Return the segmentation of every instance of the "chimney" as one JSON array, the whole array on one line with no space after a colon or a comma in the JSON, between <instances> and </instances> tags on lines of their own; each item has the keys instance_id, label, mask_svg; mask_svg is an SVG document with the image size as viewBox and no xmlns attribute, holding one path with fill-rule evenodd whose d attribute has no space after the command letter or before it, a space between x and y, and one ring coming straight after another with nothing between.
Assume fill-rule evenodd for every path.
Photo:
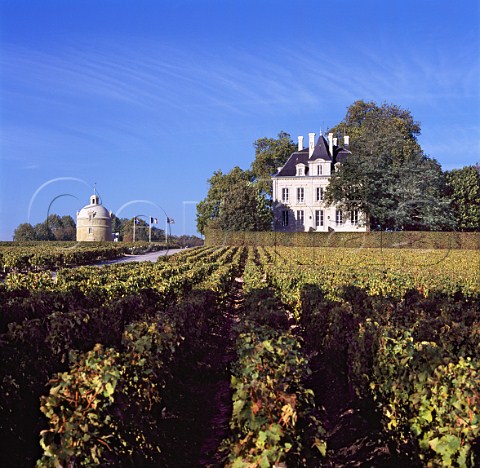
<instances>
[{"instance_id":1,"label":"chimney","mask_svg":"<svg viewBox=\"0 0 480 468\"><path fill-rule=\"evenodd\" d=\"M304 150L303 149L303 138L305 137L301 136L298 136L298 151Z\"/></svg>"},{"instance_id":2,"label":"chimney","mask_svg":"<svg viewBox=\"0 0 480 468\"><path fill-rule=\"evenodd\" d=\"M349 146L349 136L345 135L344 138L344 146L347 147Z\"/></svg>"},{"instance_id":3,"label":"chimney","mask_svg":"<svg viewBox=\"0 0 480 468\"><path fill-rule=\"evenodd\" d=\"M329 147L329 151L331 156L333 156L333 133L329 133L328 135Z\"/></svg>"},{"instance_id":4,"label":"chimney","mask_svg":"<svg viewBox=\"0 0 480 468\"><path fill-rule=\"evenodd\" d=\"M333 138L333 145L336 146L338 145L338 138Z\"/></svg>"},{"instance_id":5,"label":"chimney","mask_svg":"<svg viewBox=\"0 0 480 468\"><path fill-rule=\"evenodd\" d=\"M311 157L314 151L315 143L315 133L309 133L309 157Z\"/></svg>"}]
</instances>

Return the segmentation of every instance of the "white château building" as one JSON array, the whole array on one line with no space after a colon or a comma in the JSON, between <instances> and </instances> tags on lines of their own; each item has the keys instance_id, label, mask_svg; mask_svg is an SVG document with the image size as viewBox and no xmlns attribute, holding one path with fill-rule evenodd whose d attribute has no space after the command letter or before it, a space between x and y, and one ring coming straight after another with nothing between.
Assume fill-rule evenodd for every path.
<instances>
[{"instance_id":1,"label":"white ch\u00e2teau building","mask_svg":"<svg viewBox=\"0 0 480 468\"><path fill-rule=\"evenodd\" d=\"M328 143L321 133L315 145L315 133L309 133L309 141L308 148L303 148L303 136L298 136L298 150L291 155L284 166L279 168L277 173L272 177L273 189L274 231L307 231L330 232L334 231L347 232L363 232L368 230L364 215L358 211L344 212L333 206L327 207L324 202L324 195L332 174L335 170L351 153L348 149L349 143L349 136L344 137L344 147L337 146L337 138L333 138L333 133L328 134Z\"/></svg>"}]
</instances>

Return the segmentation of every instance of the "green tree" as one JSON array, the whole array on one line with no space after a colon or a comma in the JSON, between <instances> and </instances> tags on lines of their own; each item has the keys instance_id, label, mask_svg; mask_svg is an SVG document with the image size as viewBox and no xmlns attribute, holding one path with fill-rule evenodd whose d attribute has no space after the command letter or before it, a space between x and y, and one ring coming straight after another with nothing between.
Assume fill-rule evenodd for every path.
<instances>
[{"instance_id":1,"label":"green tree","mask_svg":"<svg viewBox=\"0 0 480 468\"><path fill-rule=\"evenodd\" d=\"M15 241L34 241L36 240L35 231L34 227L29 223L22 223L16 228L14 232L13 239Z\"/></svg>"},{"instance_id":2,"label":"green tree","mask_svg":"<svg viewBox=\"0 0 480 468\"><path fill-rule=\"evenodd\" d=\"M61 217L56 214L50 214L43 223L38 223L34 228L31 224L27 223L20 224L16 229L14 233L14 240L19 241L28 241L37 240L41 241L48 240L73 241L76 239L76 225L72 217L69 215Z\"/></svg>"},{"instance_id":3,"label":"green tree","mask_svg":"<svg viewBox=\"0 0 480 468\"><path fill-rule=\"evenodd\" d=\"M165 230L152 226L151 236L151 240L155 242L164 242L165 240Z\"/></svg>"},{"instance_id":4,"label":"green tree","mask_svg":"<svg viewBox=\"0 0 480 468\"><path fill-rule=\"evenodd\" d=\"M330 204L337 204L340 208L348 211L357 210L367 213L372 228L409 229L439 229L451 226L452 221L448 206L448 201L442 195L444 180L440 165L433 159L424 154L417 140L421 126L414 120L409 111L392 104L385 104L378 106L372 102L356 101L347 111L345 119L330 131L336 134L350 135L351 143L349 149L352 153L346 161L336 167L326 192L325 201Z\"/></svg>"},{"instance_id":5,"label":"green tree","mask_svg":"<svg viewBox=\"0 0 480 468\"><path fill-rule=\"evenodd\" d=\"M292 153L296 150L296 146L288 133L281 131L278 135L278 139L265 137L258 139L254 142L255 154L255 159L251 166L251 170L254 180L257 182L259 190L269 197L272 195L272 182L271 177L277 172L277 168L284 165Z\"/></svg>"},{"instance_id":6,"label":"green tree","mask_svg":"<svg viewBox=\"0 0 480 468\"><path fill-rule=\"evenodd\" d=\"M112 232L113 234L118 233L118 237L119 241L122 241L124 236L124 230L129 220L126 218L119 218L114 214L112 214Z\"/></svg>"},{"instance_id":7,"label":"green tree","mask_svg":"<svg viewBox=\"0 0 480 468\"><path fill-rule=\"evenodd\" d=\"M148 225L145 220L141 219L142 218L137 218L137 222L135 225L135 241L148 241ZM133 228L134 218L125 221L123 225L123 242L133 242Z\"/></svg>"},{"instance_id":8,"label":"green tree","mask_svg":"<svg viewBox=\"0 0 480 468\"><path fill-rule=\"evenodd\" d=\"M60 240L68 241L72 241L76 240L76 224L74 220L70 215L66 215L61 217L62 229L61 234L61 238L58 239Z\"/></svg>"},{"instance_id":9,"label":"green tree","mask_svg":"<svg viewBox=\"0 0 480 468\"><path fill-rule=\"evenodd\" d=\"M34 227L35 235L36 240L41 241L46 241L55 240L55 237L52 230L51 230L47 221L44 221L46 222L36 224Z\"/></svg>"},{"instance_id":10,"label":"green tree","mask_svg":"<svg viewBox=\"0 0 480 468\"><path fill-rule=\"evenodd\" d=\"M49 228L53 233L58 229L62 228L62 221L60 216L56 214L51 214L47 216L46 222Z\"/></svg>"},{"instance_id":11,"label":"green tree","mask_svg":"<svg viewBox=\"0 0 480 468\"><path fill-rule=\"evenodd\" d=\"M244 171L237 166L225 175L221 170L216 171L209 180L210 187L206 198L197 205L197 230L204 235L206 227L216 227L226 230L262 230L270 228L271 218L271 211L265 198L261 193L260 187L254 180L253 174L249 171Z\"/></svg>"},{"instance_id":12,"label":"green tree","mask_svg":"<svg viewBox=\"0 0 480 468\"><path fill-rule=\"evenodd\" d=\"M218 221L218 225L222 230L241 231L262 231L270 229L273 217L271 211L265 198L260 192L257 186L250 182L240 181L231 187L223 200Z\"/></svg>"},{"instance_id":13,"label":"green tree","mask_svg":"<svg viewBox=\"0 0 480 468\"><path fill-rule=\"evenodd\" d=\"M270 177L277 172L277 168L284 165L296 148L288 133L281 131L276 138L260 138L254 142L255 157L250 170L244 171L237 166L226 174L219 170L208 180L210 187L206 198L197 205L197 228L203 235L207 226L230 230L263 230L270 229L273 216L271 208L272 182Z\"/></svg>"},{"instance_id":14,"label":"green tree","mask_svg":"<svg viewBox=\"0 0 480 468\"><path fill-rule=\"evenodd\" d=\"M64 241L74 241L76 238L76 226L74 221L72 217L68 215L61 217L56 214L50 214L47 218L46 223L49 230L53 233L55 240Z\"/></svg>"},{"instance_id":15,"label":"green tree","mask_svg":"<svg viewBox=\"0 0 480 468\"><path fill-rule=\"evenodd\" d=\"M181 247L192 247L203 246L204 244L204 240L197 236L193 235L180 235L182 236L174 237L174 238L178 243Z\"/></svg>"},{"instance_id":16,"label":"green tree","mask_svg":"<svg viewBox=\"0 0 480 468\"><path fill-rule=\"evenodd\" d=\"M446 194L450 201L455 221L455 228L461 231L480 231L480 164L475 166L467 166L460 169L454 169L445 173L446 181Z\"/></svg>"}]
</instances>

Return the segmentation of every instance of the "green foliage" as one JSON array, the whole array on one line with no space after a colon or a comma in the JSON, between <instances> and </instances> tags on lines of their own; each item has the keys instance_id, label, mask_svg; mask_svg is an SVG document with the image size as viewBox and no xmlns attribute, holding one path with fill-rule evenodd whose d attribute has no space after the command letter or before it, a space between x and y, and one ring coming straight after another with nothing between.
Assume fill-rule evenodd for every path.
<instances>
[{"instance_id":1,"label":"green foliage","mask_svg":"<svg viewBox=\"0 0 480 468\"><path fill-rule=\"evenodd\" d=\"M193 285L205 279L219 266L219 262L231 260L230 252L236 249L215 249L204 248L188 250L157 263L115 265L102 268L83 267L58 271L56 283L48 272L11 275L7 277L8 286L0 285L0 296L2 333L0 343L2 366L0 374L0 410L2 417L0 429L10 450L2 453L2 462L20 466L33 464L36 457L37 436L43 426L38 413L38 402L48 380L57 372L64 372L70 351L87 354L97 343L102 343L105 350L114 347L120 351L122 334L129 324L145 317L153 317L164 304L173 304L187 293L194 297L199 296L190 292ZM194 335L207 328L199 316L200 311L209 310L209 295L191 307L167 313L182 327L182 337L177 340L181 344L185 337ZM126 433L132 439L141 427L149 434L147 438L152 441L150 431L151 426L150 415L146 419L136 416L129 419L137 424ZM122 414L134 409L122 403ZM129 374L134 381L136 376Z\"/></svg>"},{"instance_id":2,"label":"green foliage","mask_svg":"<svg viewBox=\"0 0 480 468\"><path fill-rule=\"evenodd\" d=\"M40 444L45 453L36 465L53 467L71 464L86 465L99 464L105 449L112 450L113 431L108 429L111 424L111 418L108 414L107 409L114 401L113 395L121 374L121 369L117 362L119 358L119 353L110 349L104 350L101 345L97 345L93 350L84 356L80 356L69 371L58 375L49 382L51 386L48 397L41 397L41 410L50 421L50 429L42 431Z\"/></svg>"},{"instance_id":3,"label":"green foliage","mask_svg":"<svg viewBox=\"0 0 480 468\"><path fill-rule=\"evenodd\" d=\"M245 256L246 252L245 248L240 248L238 249L230 250L227 256L222 257L222 264L207 278L196 286L196 288L208 290L214 292L217 298L217 302L220 304L224 304L228 303L231 291L231 286L236 277L241 274L241 265Z\"/></svg>"},{"instance_id":4,"label":"green foliage","mask_svg":"<svg viewBox=\"0 0 480 468\"><path fill-rule=\"evenodd\" d=\"M278 135L277 139L267 137L259 139L254 142L255 152L255 159L251 166L251 170L243 171L237 166L225 175L218 169L208 181L210 185L207 197L197 205L197 228L203 235L208 227L217 227L224 230L260 231L270 229L273 216L270 204L272 189L271 177L276 171L278 166L283 166L295 148L289 134L282 131Z\"/></svg>"},{"instance_id":5,"label":"green foliage","mask_svg":"<svg viewBox=\"0 0 480 468\"><path fill-rule=\"evenodd\" d=\"M55 214L48 215L46 222L48 228L53 234L55 240L62 241L72 241L76 240L76 226L75 222L71 216L65 216L61 217ZM44 239L45 241L50 239ZM38 239L39 240L44 240L42 239Z\"/></svg>"},{"instance_id":6,"label":"green foliage","mask_svg":"<svg viewBox=\"0 0 480 468\"><path fill-rule=\"evenodd\" d=\"M314 392L305 387L305 382L311 372L299 338L288 331L287 313L271 290L264 288L259 262L253 249L249 249L243 276L246 295L242 320L238 327L239 335L237 339L237 360L234 366L231 384L233 391L233 408L230 425L233 435L223 443L224 450L229 452L227 466L237 467L258 466L278 466L285 463L289 466L299 465L319 459L326 454L326 445L323 428L314 405Z\"/></svg>"},{"instance_id":7,"label":"green foliage","mask_svg":"<svg viewBox=\"0 0 480 468\"><path fill-rule=\"evenodd\" d=\"M56 214L50 214L45 222L37 224L34 228L30 223L22 223L14 230L13 240L17 242L46 241L76 241L76 224L74 220L70 215L60 216ZM112 233L118 233L118 240L125 242L133 242L133 219L121 218L112 215ZM139 223L136 227L136 241L147 241L149 238L148 230L149 226L145 220L138 218ZM151 236L152 242L163 242L165 239L165 230L152 225ZM198 238L191 236L188 243L189 246L201 245ZM174 242L177 236L170 236Z\"/></svg>"},{"instance_id":8,"label":"green foliage","mask_svg":"<svg viewBox=\"0 0 480 468\"><path fill-rule=\"evenodd\" d=\"M456 169L446 172L446 195L451 201L451 206L455 220L455 228L461 231L480 231L480 165L475 166L468 166L461 169Z\"/></svg>"},{"instance_id":9,"label":"green foliage","mask_svg":"<svg viewBox=\"0 0 480 468\"><path fill-rule=\"evenodd\" d=\"M209 181L210 187L206 199L197 204L197 229L203 234L208 226L215 225L224 230L251 230L255 231L268 229L271 223L272 215L264 197L260 194L260 188L257 184L252 182L252 174L248 171L242 171L239 167L235 168L225 175L220 171L216 171Z\"/></svg>"},{"instance_id":10,"label":"green foliage","mask_svg":"<svg viewBox=\"0 0 480 468\"><path fill-rule=\"evenodd\" d=\"M130 219L120 219L120 225L116 227L116 232L120 232L120 239L124 242L133 242L134 227L135 219L137 220L135 226L135 242L139 241L144 242L149 240L149 223L145 219L139 218L134 218ZM151 227L151 240L157 242L165 241L165 231L154 226Z\"/></svg>"},{"instance_id":11,"label":"green foliage","mask_svg":"<svg viewBox=\"0 0 480 468\"><path fill-rule=\"evenodd\" d=\"M8 275L0 288L1 318L0 427L7 449L2 455L3 465L31 466L37 458L40 466L88 466L162 465L162 440L171 424L185 424L169 412L167 395L175 395L176 371L187 359L196 360L200 349L217 339L220 328L211 326L235 310L233 334L237 359L232 368L231 385L233 393L230 433L222 445L226 466L320 466L328 453L321 409L315 407L309 359L313 356L329 362L336 371L346 373L352 396L375 399L385 432L390 435L392 452L408 442L424 466L476 466L474 445L480 436L479 347L478 299L480 295L477 251L360 249L296 247L234 248L225 246L192 249L153 264L116 265L102 268L82 267L60 270L55 282L47 271ZM43 454L31 450L29 442L37 446L40 431ZM37 410L40 397L42 413L48 418L48 427ZM243 284L244 302L235 301Z\"/></svg>"},{"instance_id":12,"label":"green foliage","mask_svg":"<svg viewBox=\"0 0 480 468\"><path fill-rule=\"evenodd\" d=\"M260 231L268 229L271 225L272 219L272 214L264 197L260 195L257 187L248 182L242 184L238 184L230 188L222 203L220 214L218 221L218 226L225 231Z\"/></svg>"},{"instance_id":13,"label":"green foliage","mask_svg":"<svg viewBox=\"0 0 480 468\"><path fill-rule=\"evenodd\" d=\"M44 221L46 222L36 224L34 227L35 233L35 240L42 241L50 241L55 240L55 236L47 221Z\"/></svg>"},{"instance_id":14,"label":"green foliage","mask_svg":"<svg viewBox=\"0 0 480 468\"><path fill-rule=\"evenodd\" d=\"M154 321L132 323L126 327L122 342L123 353L110 348L106 349L101 345L96 345L93 350L83 355L72 353L70 370L51 379L49 396L41 398L41 410L50 421L50 429L41 432L41 445L44 451L42 459L38 461L39 466L55 466L74 463L80 465L100 464L102 460L114 460L126 455L141 453L147 458L160 449L147 439L148 429L156 425L149 417L147 410L162 400L159 391L164 385L169 362L172 358L179 338L174 328L159 314Z\"/></svg>"},{"instance_id":15,"label":"green foliage","mask_svg":"<svg viewBox=\"0 0 480 468\"><path fill-rule=\"evenodd\" d=\"M314 232L266 232L224 231L216 229L206 229L206 245L212 246L225 245L269 246L312 247L327 247L365 249L369 248L422 249L459 249L476 250L480 249L480 234L476 233L456 232L421 232L417 231L346 233L336 232L332 233Z\"/></svg>"},{"instance_id":16,"label":"green foliage","mask_svg":"<svg viewBox=\"0 0 480 468\"><path fill-rule=\"evenodd\" d=\"M461 356L454 362L444 356L444 350L434 342L416 342L407 331L397 338L391 338L384 332L374 361L372 381L370 387L375 397L380 401L387 428L404 437L413 434L418 440L422 458L442 466L474 466L473 454L470 446L480 434L480 395L477 383L480 377L480 367L478 361L474 361L469 357L465 359Z\"/></svg>"},{"instance_id":17,"label":"green foliage","mask_svg":"<svg viewBox=\"0 0 480 468\"><path fill-rule=\"evenodd\" d=\"M28 223L22 223L15 229L14 233L13 240L18 242L35 241L50 241L54 240L61 241L74 241L76 238L76 226L72 216L65 216L61 217L56 214L50 214L44 223L39 223L34 227Z\"/></svg>"},{"instance_id":18,"label":"green foliage","mask_svg":"<svg viewBox=\"0 0 480 468\"><path fill-rule=\"evenodd\" d=\"M382 228L414 230L439 230L443 227L452 227L452 221L449 211L448 201L442 196L443 174L440 166L435 160L424 155L416 139L420 132L420 126L413 119L409 111L392 104L377 105L373 102L356 101L347 111L345 119L330 131L334 133L341 133L351 136L351 144L349 148L352 154L333 174L326 192L325 201L330 204L336 204L346 211L358 210L368 214L373 229Z\"/></svg>"},{"instance_id":19,"label":"green foliage","mask_svg":"<svg viewBox=\"0 0 480 468\"><path fill-rule=\"evenodd\" d=\"M408 252L410 260L407 264L398 251L388 255L386 250L374 260L372 251L352 251L356 263L350 263L345 251L330 249L325 257L313 250L277 248L259 256L267 276L267 283L275 288L283 301L291 306L297 313L306 343L335 363L339 356L348 355L348 378L357 395L365 397L371 394L376 400L386 428L399 444L413 440L417 444L418 456L429 466L475 466L473 445L479 436L480 395L478 385L480 364L478 360L478 297L480 293L476 257L471 258L470 252L444 262L435 262L431 251L431 270L424 279L419 278L426 273L421 266L422 252ZM368 266L363 263L364 255L371 257ZM462 274L466 275L462 287L458 281ZM327 265L335 265L331 271Z\"/></svg>"},{"instance_id":20,"label":"green foliage","mask_svg":"<svg viewBox=\"0 0 480 468\"><path fill-rule=\"evenodd\" d=\"M133 254L138 254L150 251L161 250L165 248L165 244L143 243L128 244L122 243L86 242L82 243L64 242L31 242L27 243L9 243L0 246L0 267L4 273L13 272L41 271L81 265L118 258L128 253Z\"/></svg>"},{"instance_id":21,"label":"green foliage","mask_svg":"<svg viewBox=\"0 0 480 468\"><path fill-rule=\"evenodd\" d=\"M292 153L296 150L296 146L288 133L281 131L278 135L278 139L265 137L259 139L254 142L255 154L255 159L251 166L251 170L261 192L269 197L272 195L272 182L271 177L277 172L277 168L284 165Z\"/></svg>"},{"instance_id":22,"label":"green foliage","mask_svg":"<svg viewBox=\"0 0 480 468\"><path fill-rule=\"evenodd\" d=\"M29 223L22 223L16 228L14 232L13 239L15 241L32 241L36 240L36 236L34 227Z\"/></svg>"},{"instance_id":23,"label":"green foliage","mask_svg":"<svg viewBox=\"0 0 480 468\"><path fill-rule=\"evenodd\" d=\"M397 105L384 103L380 107L374 101L368 102L358 100L348 107L345 118L336 126L329 130L335 134L349 135L351 144L350 149L371 154L390 154L396 162L400 163L414 155L420 148L416 138L420 135L420 124L414 120L409 110L403 109Z\"/></svg>"},{"instance_id":24,"label":"green foliage","mask_svg":"<svg viewBox=\"0 0 480 468\"><path fill-rule=\"evenodd\" d=\"M301 383L309 373L307 360L303 357L298 339L288 334L278 334L267 328L257 328L255 332L241 334L237 345L238 359L232 380L233 396L233 408L231 427L236 434L230 445L229 466L272 466L286 461L288 456L300 455L302 448L302 433L298 419L310 416L310 423L316 426L316 438L313 442L318 445L318 450L325 456L326 444L321 438L323 433L322 429L313 415L308 415L308 408L313 406L313 392L304 388Z\"/></svg>"},{"instance_id":25,"label":"green foliage","mask_svg":"<svg viewBox=\"0 0 480 468\"><path fill-rule=\"evenodd\" d=\"M152 319L137 321L126 325L119 350L96 345L93 350L84 354L72 353L70 371L57 375L51 382L50 396L42 398L42 410L50 421L50 428L42 433L41 443L44 453L39 465L55 466L72 464L85 465L97 464L114 465L130 457L151 462L161 451L154 435L159 432L158 422L152 415L152 411L162 403L162 390L170 376L169 370L178 347L185 343L194 344L208 328L207 319L211 299L209 295L201 294L171 307L165 312L157 312ZM199 257L190 253L183 258L186 272L191 282L197 282L214 265L199 265L196 272L188 271L194 262L192 257ZM224 249L209 256L217 259L226 264L233 260L238 264L237 249ZM171 286L185 288L184 281L175 281L172 276Z\"/></svg>"},{"instance_id":26,"label":"green foliage","mask_svg":"<svg viewBox=\"0 0 480 468\"><path fill-rule=\"evenodd\" d=\"M200 247L204 245L204 243L203 239L197 236L193 235L183 235L175 237L175 240L181 248L182 247Z\"/></svg>"},{"instance_id":27,"label":"green foliage","mask_svg":"<svg viewBox=\"0 0 480 468\"><path fill-rule=\"evenodd\" d=\"M478 361L474 361L470 358L465 359L461 356L457 363L440 364L429 376L425 382L417 377L413 394L410 398L415 414L410 420L410 426L413 433L418 437L421 449L427 454L423 456L430 458L436 463L446 466L450 466L456 463L460 466L474 466L475 462L471 450L471 445L480 435L480 391L477 384L480 380L480 367ZM432 458L430 450L436 453Z\"/></svg>"}]
</instances>

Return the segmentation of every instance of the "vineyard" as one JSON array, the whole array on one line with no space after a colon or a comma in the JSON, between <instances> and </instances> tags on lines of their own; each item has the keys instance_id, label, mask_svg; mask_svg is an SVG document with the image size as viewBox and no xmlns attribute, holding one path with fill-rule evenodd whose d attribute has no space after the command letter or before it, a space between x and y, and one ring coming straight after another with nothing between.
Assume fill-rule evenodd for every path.
<instances>
[{"instance_id":1,"label":"vineyard","mask_svg":"<svg viewBox=\"0 0 480 468\"><path fill-rule=\"evenodd\" d=\"M0 291L0 350L2 358L0 404L1 466L16 467L132 466L331 467L354 466L478 466L480 462L480 250L435 250L213 246L186 250L155 262L63 268L72 261L53 261L55 253L42 252L43 259L8 267ZM0 250L3 258L23 258L36 253ZM46 264L58 268L54 278Z\"/></svg>"},{"instance_id":2,"label":"vineyard","mask_svg":"<svg viewBox=\"0 0 480 468\"><path fill-rule=\"evenodd\" d=\"M162 250L169 247L163 243L118 243L84 242L50 241L48 242L0 242L0 276L10 272L22 272L47 270L91 264L99 261L116 259L126 254L135 254L153 250Z\"/></svg>"}]
</instances>

